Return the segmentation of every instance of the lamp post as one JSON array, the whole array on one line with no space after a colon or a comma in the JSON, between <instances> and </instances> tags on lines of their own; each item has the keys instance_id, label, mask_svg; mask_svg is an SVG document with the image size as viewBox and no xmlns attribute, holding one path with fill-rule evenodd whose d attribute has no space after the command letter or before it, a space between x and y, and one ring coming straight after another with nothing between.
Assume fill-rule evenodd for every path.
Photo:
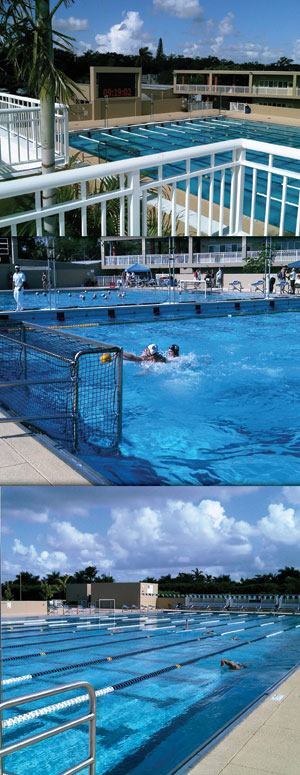
<instances>
[{"instance_id":1,"label":"lamp post","mask_svg":"<svg viewBox=\"0 0 300 775\"><path fill-rule=\"evenodd\" d=\"M109 127L108 126L108 105L109 107L108 97L106 94L104 98L105 117L105 128Z\"/></svg>"},{"instance_id":2,"label":"lamp post","mask_svg":"<svg viewBox=\"0 0 300 775\"><path fill-rule=\"evenodd\" d=\"M272 244L272 238L271 236L268 238L266 238L266 242L265 265L265 296L268 300L270 293L270 278L271 266Z\"/></svg>"}]
</instances>

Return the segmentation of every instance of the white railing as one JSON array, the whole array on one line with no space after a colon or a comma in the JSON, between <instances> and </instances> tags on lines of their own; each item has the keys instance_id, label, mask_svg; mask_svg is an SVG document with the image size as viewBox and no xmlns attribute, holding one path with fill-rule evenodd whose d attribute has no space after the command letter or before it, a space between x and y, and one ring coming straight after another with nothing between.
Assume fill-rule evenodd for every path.
<instances>
[{"instance_id":1,"label":"white railing","mask_svg":"<svg viewBox=\"0 0 300 775\"><path fill-rule=\"evenodd\" d=\"M282 97L285 96L293 97L293 87L273 87L257 86L253 85L251 93L255 95L274 96Z\"/></svg>"},{"instance_id":2,"label":"white railing","mask_svg":"<svg viewBox=\"0 0 300 775\"><path fill-rule=\"evenodd\" d=\"M183 265L187 265L190 263L188 254L147 254L146 256L140 255L134 255L118 256L105 256L102 260L102 267L107 268L111 267L116 268L121 268L126 269L134 263L139 263L151 267L168 267L174 263L174 266L179 267Z\"/></svg>"},{"instance_id":3,"label":"white railing","mask_svg":"<svg viewBox=\"0 0 300 775\"><path fill-rule=\"evenodd\" d=\"M237 264L238 265L243 265L244 259L241 252L224 252L198 253L194 253L192 262L193 266L225 265L229 266Z\"/></svg>"},{"instance_id":4,"label":"white railing","mask_svg":"<svg viewBox=\"0 0 300 775\"><path fill-rule=\"evenodd\" d=\"M174 84L174 92L176 93L189 94L194 94L201 93L199 94L207 93L211 92L211 88L206 84Z\"/></svg>"},{"instance_id":5,"label":"white railing","mask_svg":"<svg viewBox=\"0 0 300 775\"><path fill-rule=\"evenodd\" d=\"M5 92L1 92L0 88L0 110L4 109L17 108L23 107L30 108L39 107L39 100L25 96L11 94Z\"/></svg>"},{"instance_id":6,"label":"white railing","mask_svg":"<svg viewBox=\"0 0 300 775\"><path fill-rule=\"evenodd\" d=\"M0 160L17 170L20 166L25 165L25 169L31 164L40 166L42 154L41 138L40 101L27 98L19 98L13 95L8 95L0 92ZM68 160L68 108L63 105L55 104L55 152L57 164L65 164Z\"/></svg>"},{"instance_id":7,"label":"white railing","mask_svg":"<svg viewBox=\"0 0 300 775\"><path fill-rule=\"evenodd\" d=\"M174 92L184 94L195 94L200 93L223 95L247 95L289 97L294 97L293 87L276 87L258 86L252 85L252 87L246 86L214 84L210 86L206 84L176 84L174 86ZM297 97L300 93L300 89L296 89Z\"/></svg>"},{"instance_id":8,"label":"white railing","mask_svg":"<svg viewBox=\"0 0 300 775\"><path fill-rule=\"evenodd\" d=\"M1 217L0 226L16 237L18 224L34 224L36 236L43 236L43 219L57 216L59 236L65 236L68 214L76 211L80 212L81 236L89 236L87 209L95 206L101 210L101 237L107 236L109 203L114 199L114 221L116 206L118 202L118 227L111 236L148 236L148 208L155 209L155 233L161 237L166 230L165 217L171 234L176 235L179 218L187 236L191 233L213 235L236 235L242 232L251 236L258 233L267 237L271 230L281 236L285 234L300 236L300 150L247 139L235 139L118 161L55 172L45 176L28 177L13 181L3 181L0 185L1 200L32 194L35 198L35 208ZM43 208L42 190L51 190L54 203ZM180 208L176 196L180 185ZM111 180L115 181L115 188L111 191ZM107 179L110 185L105 189ZM5 206L2 200L2 213Z\"/></svg>"}]
</instances>

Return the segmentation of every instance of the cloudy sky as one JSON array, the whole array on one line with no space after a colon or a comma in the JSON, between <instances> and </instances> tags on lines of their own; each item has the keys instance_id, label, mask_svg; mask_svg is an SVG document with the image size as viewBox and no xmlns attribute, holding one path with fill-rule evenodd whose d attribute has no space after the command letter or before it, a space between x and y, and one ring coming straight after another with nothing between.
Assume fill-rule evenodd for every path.
<instances>
[{"instance_id":1,"label":"cloudy sky","mask_svg":"<svg viewBox=\"0 0 300 775\"><path fill-rule=\"evenodd\" d=\"M284 3L279 0L253 0L249 3L231 0L227 4L222 0L203 1L197 0L138 0L128 3L120 0L76 0L73 4L59 10L56 19L56 27L75 36L77 50L83 52L89 48L103 52L108 51L129 54L136 54L141 46L147 46L155 52L159 36L163 38L165 52L204 56L213 55L240 61L257 59L268 64L283 55L300 62L300 34L295 20L299 18L299 5L297 0L288 0Z\"/></svg>"},{"instance_id":2,"label":"cloudy sky","mask_svg":"<svg viewBox=\"0 0 300 775\"><path fill-rule=\"evenodd\" d=\"M68 573L90 564L96 564L99 572L110 572L118 580L136 580L148 575L174 574L181 570L190 570L196 566L212 574L229 573L235 578L245 575L275 570L285 565L299 565L300 529L300 487L243 487L185 487L87 488L7 487L2 489L2 576L4 581L22 569L42 575L53 570Z\"/></svg>"}]
</instances>

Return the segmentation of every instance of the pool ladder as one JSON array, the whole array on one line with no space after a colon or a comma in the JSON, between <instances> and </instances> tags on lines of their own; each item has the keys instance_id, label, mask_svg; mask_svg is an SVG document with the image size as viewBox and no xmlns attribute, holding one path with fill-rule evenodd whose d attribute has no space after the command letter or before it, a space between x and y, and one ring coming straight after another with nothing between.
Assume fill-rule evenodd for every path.
<instances>
[{"instance_id":1,"label":"pool ladder","mask_svg":"<svg viewBox=\"0 0 300 775\"><path fill-rule=\"evenodd\" d=\"M83 770L85 768L89 775L96 775L96 696L93 687L87 682L81 682L81 681L26 695L23 695L0 703L0 710L1 726L2 728L3 711L7 710L13 707L29 703L62 693L84 689L88 692L89 709L87 713L77 717L73 720L49 729L49 730L35 734L24 739L6 746L0 748L0 771L1 775L8 775L8 771L4 769L4 758L16 752L42 741L88 722L89 728L89 739L88 754L86 758L70 768L60 773L60 775L72 775Z\"/></svg>"}]
</instances>

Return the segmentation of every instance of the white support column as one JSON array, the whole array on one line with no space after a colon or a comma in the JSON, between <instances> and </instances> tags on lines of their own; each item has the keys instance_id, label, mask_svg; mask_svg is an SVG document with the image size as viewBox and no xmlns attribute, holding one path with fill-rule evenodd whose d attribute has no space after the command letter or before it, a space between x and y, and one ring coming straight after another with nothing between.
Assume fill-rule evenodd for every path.
<instances>
[{"instance_id":1,"label":"white support column","mask_svg":"<svg viewBox=\"0 0 300 775\"><path fill-rule=\"evenodd\" d=\"M140 236L140 176L139 172L138 172L128 174L128 186L131 190L131 194L129 194L128 217L128 228L129 236Z\"/></svg>"},{"instance_id":2,"label":"white support column","mask_svg":"<svg viewBox=\"0 0 300 775\"><path fill-rule=\"evenodd\" d=\"M264 232L264 236L268 236L269 228L270 205L271 201L271 193L272 177L272 173L270 170L267 175L267 186L266 207L265 211ZM273 154L269 154L269 169L271 170L273 163Z\"/></svg>"},{"instance_id":3,"label":"white support column","mask_svg":"<svg viewBox=\"0 0 300 775\"><path fill-rule=\"evenodd\" d=\"M236 212L235 233L239 234L242 230L243 222L244 190L244 186L245 172L244 164L246 153L244 149L238 149L237 156L238 167L237 168L236 200Z\"/></svg>"}]
</instances>

